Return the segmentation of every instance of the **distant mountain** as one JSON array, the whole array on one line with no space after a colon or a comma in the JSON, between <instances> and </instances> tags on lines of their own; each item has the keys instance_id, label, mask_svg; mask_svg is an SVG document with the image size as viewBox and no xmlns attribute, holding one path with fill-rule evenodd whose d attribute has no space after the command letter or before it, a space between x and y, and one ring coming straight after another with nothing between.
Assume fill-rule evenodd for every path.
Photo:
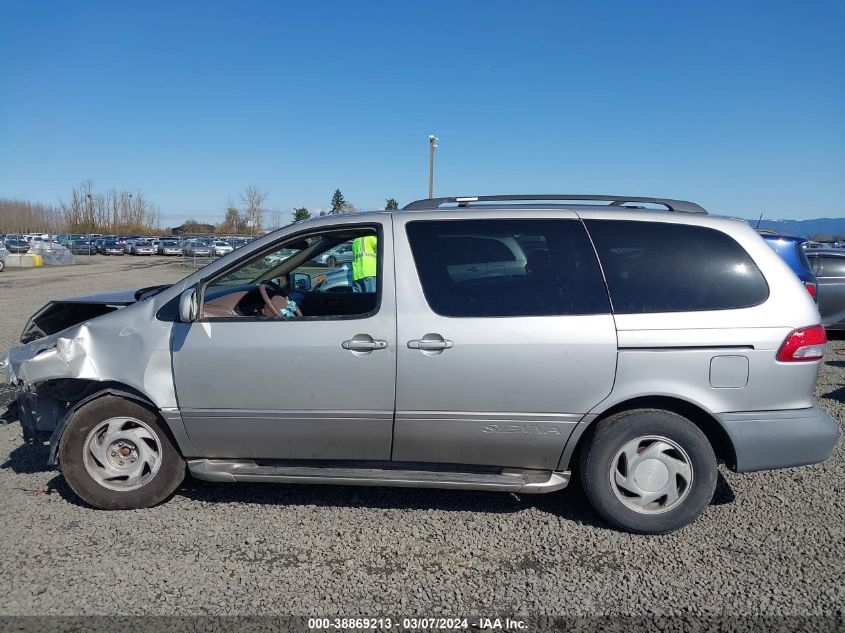
<instances>
[{"instance_id":1,"label":"distant mountain","mask_svg":"<svg viewBox=\"0 0 845 633\"><path fill-rule=\"evenodd\" d=\"M768 220L764 218L760 223L760 227L777 231L786 234L796 235L811 238L816 235L827 235L834 237L845 235L845 218L821 218L802 220ZM757 227L757 219L747 219L752 227Z\"/></svg>"}]
</instances>

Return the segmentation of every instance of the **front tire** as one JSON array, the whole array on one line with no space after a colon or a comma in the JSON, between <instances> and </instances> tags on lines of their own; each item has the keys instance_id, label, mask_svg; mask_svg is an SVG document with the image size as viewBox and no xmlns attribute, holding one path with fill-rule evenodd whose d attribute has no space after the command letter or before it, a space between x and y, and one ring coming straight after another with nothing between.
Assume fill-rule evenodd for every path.
<instances>
[{"instance_id":1,"label":"front tire","mask_svg":"<svg viewBox=\"0 0 845 633\"><path fill-rule=\"evenodd\" d=\"M329 256L326 261L326 263L329 268L333 268L337 266L337 259L333 256Z\"/></svg>"},{"instance_id":2,"label":"front tire","mask_svg":"<svg viewBox=\"0 0 845 633\"><path fill-rule=\"evenodd\" d=\"M177 450L156 414L136 402L115 396L107 395L86 404L74 413L61 439L58 452L59 466L69 486L82 500L95 507L108 510L144 508L154 506L169 498L184 479L185 462Z\"/></svg>"},{"instance_id":3,"label":"front tire","mask_svg":"<svg viewBox=\"0 0 845 633\"><path fill-rule=\"evenodd\" d=\"M718 471L716 459L711 445L702 431L686 418L668 411L653 409L638 409L613 415L600 422L581 456L582 484L588 499L598 513L609 522L627 531L646 534L665 534L679 529L693 522L705 509L713 497Z\"/></svg>"}]
</instances>

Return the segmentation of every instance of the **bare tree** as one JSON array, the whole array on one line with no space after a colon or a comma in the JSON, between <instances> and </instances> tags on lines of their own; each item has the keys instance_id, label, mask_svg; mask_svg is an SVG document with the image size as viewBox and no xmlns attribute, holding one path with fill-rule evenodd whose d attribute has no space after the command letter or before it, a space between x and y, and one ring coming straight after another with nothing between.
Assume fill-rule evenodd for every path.
<instances>
[{"instance_id":1,"label":"bare tree","mask_svg":"<svg viewBox=\"0 0 845 633\"><path fill-rule=\"evenodd\" d=\"M63 215L61 211L49 205L28 202L23 200L0 198L0 232L9 233L23 233L35 231L53 233L63 230Z\"/></svg>"},{"instance_id":2,"label":"bare tree","mask_svg":"<svg viewBox=\"0 0 845 633\"><path fill-rule=\"evenodd\" d=\"M60 201L60 206L64 227L69 232L90 233L94 232L133 233L151 233L159 228L160 215L158 207L150 203L141 192L131 193L112 189L104 194L95 192L92 181L88 181L71 191L69 202Z\"/></svg>"},{"instance_id":3,"label":"bare tree","mask_svg":"<svg viewBox=\"0 0 845 633\"><path fill-rule=\"evenodd\" d=\"M270 212L270 216L271 228L274 230L280 228L282 225L282 213L281 209L276 208Z\"/></svg>"},{"instance_id":4,"label":"bare tree","mask_svg":"<svg viewBox=\"0 0 845 633\"><path fill-rule=\"evenodd\" d=\"M261 190L254 185L250 185L240 196L244 210L243 212L251 234L259 232L263 229L263 204L268 195L267 192Z\"/></svg>"},{"instance_id":5,"label":"bare tree","mask_svg":"<svg viewBox=\"0 0 845 633\"><path fill-rule=\"evenodd\" d=\"M230 198L227 203L224 220L216 226L215 230L217 233L222 235L234 233L239 233L243 224L244 224L241 214L234 201Z\"/></svg>"}]
</instances>

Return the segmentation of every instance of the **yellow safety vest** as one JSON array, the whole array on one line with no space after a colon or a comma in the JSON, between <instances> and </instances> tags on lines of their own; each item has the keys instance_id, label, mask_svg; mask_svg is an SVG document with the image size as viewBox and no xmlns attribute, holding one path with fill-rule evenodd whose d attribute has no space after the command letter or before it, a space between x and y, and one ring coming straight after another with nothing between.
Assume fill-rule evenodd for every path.
<instances>
[{"instance_id":1,"label":"yellow safety vest","mask_svg":"<svg viewBox=\"0 0 845 633\"><path fill-rule=\"evenodd\" d=\"M352 245L353 259L352 264L353 280L358 280L370 277L376 277L377 273L377 240L376 236L365 236L354 239Z\"/></svg>"}]
</instances>

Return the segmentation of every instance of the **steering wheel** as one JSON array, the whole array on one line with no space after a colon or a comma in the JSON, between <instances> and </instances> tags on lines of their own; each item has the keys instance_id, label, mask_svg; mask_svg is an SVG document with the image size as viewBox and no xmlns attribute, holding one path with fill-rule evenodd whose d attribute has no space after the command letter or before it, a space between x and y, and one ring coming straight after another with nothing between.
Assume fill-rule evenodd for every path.
<instances>
[{"instance_id":1,"label":"steering wheel","mask_svg":"<svg viewBox=\"0 0 845 633\"><path fill-rule=\"evenodd\" d=\"M259 293L267 308L275 318L286 319L286 318L273 303L266 286L272 286L273 293L280 295L288 302L288 296L286 291L277 283L267 281L263 281L258 284ZM295 312L296 316L302 317L301 310L297 307Z\"/></svg>"}]
</instances>

